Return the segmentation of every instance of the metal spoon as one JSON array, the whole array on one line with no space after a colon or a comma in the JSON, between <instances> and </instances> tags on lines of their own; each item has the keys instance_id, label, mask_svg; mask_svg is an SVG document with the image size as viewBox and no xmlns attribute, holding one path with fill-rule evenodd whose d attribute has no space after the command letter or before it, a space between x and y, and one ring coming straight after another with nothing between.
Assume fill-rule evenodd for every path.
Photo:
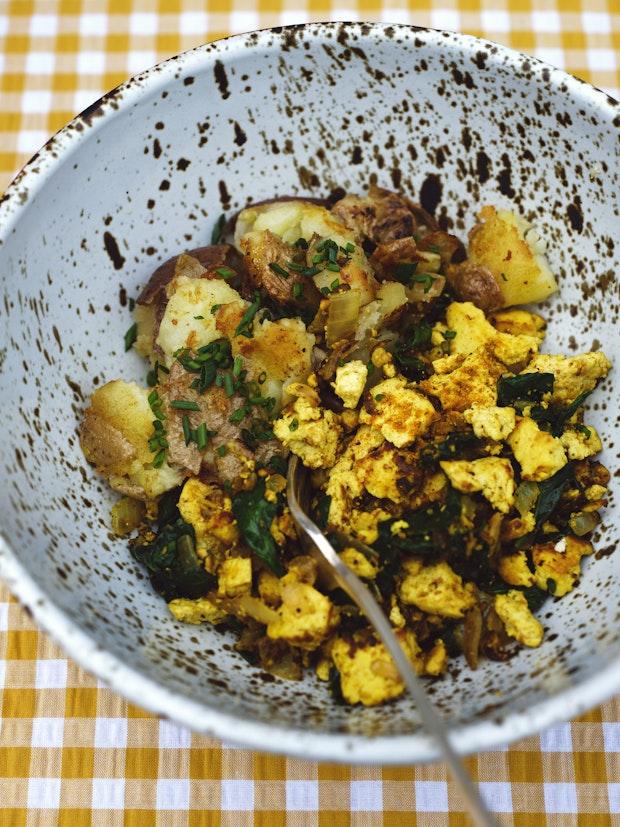
<instances>
[{"instance_id":1,"label":"metal spoon","mask_svg":"<svg viewBox=\"0 0 620 827\"><path fill-rule=\"evenodd\" d=\"M417 676L392 629L388 619L368 588L340 559L334 548L323 533L307 514L311 494L309 474L297 456L292 456L288 467L287 490L288 506L299 531L301 540L316 559L322 572L344 589L365 615L388 650L407 688L413 696L426 730L434 737L453 776L460 788L471 816L475 823L484 827L497 827L497 823L487 810L463 764L452 748L442 719L431 702L421 681ZM351 545L360 545L352 540Z\"/></svg>"}]
</instances>

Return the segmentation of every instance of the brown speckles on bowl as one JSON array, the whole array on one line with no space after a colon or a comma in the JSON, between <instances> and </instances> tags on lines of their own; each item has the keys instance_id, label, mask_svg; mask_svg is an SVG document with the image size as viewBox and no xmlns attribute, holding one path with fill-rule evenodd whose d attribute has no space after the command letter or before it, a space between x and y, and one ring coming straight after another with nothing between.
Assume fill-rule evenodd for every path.
<instances>
[{"instance_id":1,"label":"brown speckles on bowl","mask_svg":"<svg viewBox=\"0 0 620 827\"><path fill-rule=\"evenodd\" d=\"M617 105L584 84L498 46L451 33L364 24L314 24L246 35L204 46L143 74L101 99L44 146L0 202L1 349L0 384L6 411L0 443L0 516L2 532L17 553L0 546L0 567L12 588L73 655L135 701L203 730L260 747L343 760L408 761L428 759L435 750L418 727L412 703L406 698L380 709L347 709L333 703L325 686L310 677L302 682L267 681L233 649L230 633L174 623L121 542L109 536L108 511L114 497L84 462L75 433L84 400L96 385L119 376L144 382L144 366L134 354L124 354L123 334L131 322L126 305L157 266L179 250L207 243L215 220L252 202L284 194L326 197L339 187L361 192L369 181L401 188L463 237L484 202L514 208L537 225L548 246L551 265L561 279L561 293L542 310L550 320L549 350L569 352L590 348L594 338L618 361L618 166L616 162L620 123ZM508 666L491 663L432 684L434 699L451 721L460 750L473 750L505 741L592 704L617 687L620 644L616 588L618 574L616 497L607 511L596 560L586 567L578 590L546 612L547 639L540 650L520 653ZM612 397L613 374L599 391L589 415L607 443L606 463L617 468L618 424L601 404ZM326 118L325 93L347 105Z\"/></svg>"}]
</instances>

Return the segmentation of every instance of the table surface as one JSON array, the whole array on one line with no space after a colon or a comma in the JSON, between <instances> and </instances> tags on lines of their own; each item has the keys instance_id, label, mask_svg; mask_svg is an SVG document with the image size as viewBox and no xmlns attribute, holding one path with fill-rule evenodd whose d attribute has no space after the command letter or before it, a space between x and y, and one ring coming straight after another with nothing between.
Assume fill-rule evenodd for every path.
<instances>
[{"instance_id":1,"label":"table surface","mask_svg":"<svg viewBox=\"0 0 620 827\"><path fill-rule=\"evenodd\" d=\"M68 660L0 584L0 827L35 825L261 825L452 825L468 824L459 796L441 763L418 767L357 767L276 757L228 745L192 733L127 703ZM459 30L493 39L562 67L618 97L620 87L620 3L616 0L542 0L450 0L407 4L404 0L306 0L208 0L15 0L0 0L0 192L23 162L54 132L100 95L133 74L175 53L233 32L318 19L379 20ZM620 825L620 702L618 698L572 722L561 724L509 747L465 759L469 770L502 825Z\"/></svg>"}]
</instances>

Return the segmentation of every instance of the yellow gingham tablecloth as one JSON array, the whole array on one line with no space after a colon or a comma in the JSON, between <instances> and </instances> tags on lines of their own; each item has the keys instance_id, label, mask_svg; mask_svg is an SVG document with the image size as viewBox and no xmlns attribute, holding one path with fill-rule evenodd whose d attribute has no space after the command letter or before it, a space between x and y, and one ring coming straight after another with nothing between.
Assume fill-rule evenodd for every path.
<instances>
[{"instance_id":1,"label":"yellow gingham tablecloth","mask_svg":"<svg viewBox=\"0 0 620 827\"><path fill-rule=\"evenodd\" d=\"M468 823L457 792L441 764L418 767L352 767L275 757L215 742L138 709L102 686L63 655L0 584L0 827L27 825L243 825L361 825L463 825ZM618 97L620 89L620 0L448 0L407 5L405 0L275 0L204 2L197 0L0 0L0 192L23 162L76 113L124 79L175 53L233 32L320 19L382 20L464 31L496 40L564 68ZM511 747L468 758L466 764L500 823L519 827L620 825L620 702L619 698L575 721L561 724Z\"/></svg>"}]
</instances>

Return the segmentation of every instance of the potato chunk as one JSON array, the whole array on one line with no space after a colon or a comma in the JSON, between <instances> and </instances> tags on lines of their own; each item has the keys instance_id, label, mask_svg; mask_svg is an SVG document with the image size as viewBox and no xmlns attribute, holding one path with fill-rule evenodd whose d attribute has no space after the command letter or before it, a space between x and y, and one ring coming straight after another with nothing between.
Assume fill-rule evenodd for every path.
<instances>
[{"instance_id":1,"label":"potato chunk","mask_svg":"<svg viewBox=\"0 0 620 827\"><path fill-rule=\"evenodd\" d=\"M153 468L154 454L149 450L148 442L153 433L153 415L148 402L149 391L132 382L113 380L94 392L80 428L80 443L85 456L108 481L112 488L137 499L149 500L180 484L182 478L178 471L170 467L166 460L160 468Z\"/></svg>"},{"instance_id":2,"label":"potato chunk","mask_svg":"<svg viewBox=\"0 0 620 827\"><path fill-rule=\"evenodd\" d=\"M504 307L541 301L557 290L557 284L541 250L542 245L523 219L509 211L497 210L492 206L485 206L478 215L479 221L469 234L469 263L486 267L493 275L502 293Z\"/></svg>"}]
</instances>

